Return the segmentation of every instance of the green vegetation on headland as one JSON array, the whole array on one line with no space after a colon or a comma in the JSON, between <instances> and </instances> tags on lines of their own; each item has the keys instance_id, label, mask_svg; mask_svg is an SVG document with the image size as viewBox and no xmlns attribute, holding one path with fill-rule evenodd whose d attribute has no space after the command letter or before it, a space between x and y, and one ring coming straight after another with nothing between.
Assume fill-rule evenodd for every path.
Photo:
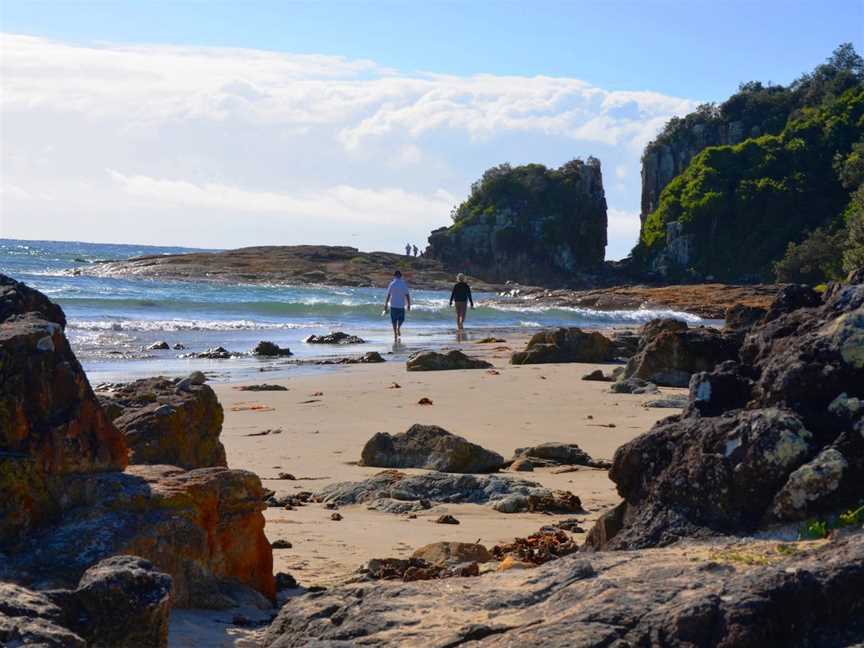
<instances>
[{"instance_id":1,"label":"green vegetation on headland","mask_svg":"<svg viewBox=\"0 0 864 648\"><path fill-rule=\"evenodd\" d=\"M735 124L740 131L762 133L733 145L708 146L692 158L688 166L662 190L657 208L647 215L632 259L640 269L661 273L667 280L696 280L710 278L731 281L764 280L775 274L782 281L822 282L860 265L864 254L864 194L861 188L864 148L864 62L849 44L839 47L825 64L786 87L747 83L722 106L707 105L685 118L672 120L653 144L674 144L718 123Z\"/></svg>"},{"instance_id":2,"label":"green vegetation on headland","mask_svg":"<svg viewBox=\"0 0 864 648\"><path fill-rule=\"evenodd\" d=\"M514 167L504 164L489 168L473 186L470 196L452 211L453 226L432 231L426 255L489 280L513 279L522 282L559 282L583 270L601 266L605 254L607 221L606 204L599 161L589 157L585 162L575 159L553 170L537 163Z\"/></svg>"}]
</instances>

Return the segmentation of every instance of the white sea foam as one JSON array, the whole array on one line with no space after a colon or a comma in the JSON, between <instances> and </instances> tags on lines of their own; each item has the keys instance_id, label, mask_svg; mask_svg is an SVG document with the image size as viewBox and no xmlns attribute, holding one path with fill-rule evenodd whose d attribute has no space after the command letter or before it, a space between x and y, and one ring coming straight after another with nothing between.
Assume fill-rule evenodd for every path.
<instances>
[{"instance_id":1,"label":"white sea foam","mask_svg":"<svg viewBox=\"0 0 864 648\"><path fill-rule=\"evenodd\" d=\"M313 322L300 324L287 322L282 323L266 322L260 322L248 320L129 320L71 320L68 324L68 329L76 331L126 331L145 332L215 331L248 330L289 330L309 328L320 328L324 324L317 322Z\"/></svg>"}]
</instances>

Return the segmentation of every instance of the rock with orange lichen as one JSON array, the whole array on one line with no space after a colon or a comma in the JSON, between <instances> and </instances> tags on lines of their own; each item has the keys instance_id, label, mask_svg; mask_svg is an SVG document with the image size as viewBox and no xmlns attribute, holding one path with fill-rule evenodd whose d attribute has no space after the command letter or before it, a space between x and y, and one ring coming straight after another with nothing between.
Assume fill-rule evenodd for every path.
<instances>
[{"instance_id":1,"label":"rock with orange lichen","mask_svg":"<svg viewBox=\"0 0 864 648\"><path fill-rule=\"evenodd\" d=\"M64 484L64 512L61 522L28 538L27 546L9 556L7 563L19 582L37 583L42 587L67 587L75 582L88 567L111 555L124 554L136 555L150 560L157 569L170 575L174 582L173 604L182 607L223 608L240 602L266 604L265 600L275 598L271 545L264 534L263 499L264 492L259 478L251 472L224 468L208 468L185 471L174 466L130 466L126 471L69 477Z\"/></svg>"},{"instance_id":2,"label":"rock with orange lichen","mask_svg":"<svg viewBox=\"0 0 864 648\"><path fill-rule=\"evenodd\" d=\"M0 275L0 493L0 546L19 541L31 530L54 519L60 510L53 491L62 490L59 485L65 475L124 469L127 463L127 450L123 436L112 424L101 408L64 334L65 318L61 310L41 294L8 277Z\"/></svg>"},{"instance_id":3,"label":"rock with orange lichen","mask_svg":"<svg viewBox=\"0 0 864 648\"><path fill-rule=\"evenodd\" d=\"M131 464L168 464L188 469L227 466L225 450L219 438L224 417L222 408L212 388L205 384L194 384L188 379L181 380L157 377L138 380L98 395L105 409L111 413L115 425L125 436L129 448Z\"/></svg>"}]
</instances>

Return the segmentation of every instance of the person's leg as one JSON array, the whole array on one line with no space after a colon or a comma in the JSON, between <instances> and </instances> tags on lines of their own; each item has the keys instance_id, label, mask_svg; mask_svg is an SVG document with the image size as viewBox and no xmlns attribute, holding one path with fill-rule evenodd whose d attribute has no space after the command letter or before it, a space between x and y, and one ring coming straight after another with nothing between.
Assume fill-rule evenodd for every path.
<instances>
[{"instance_id":1,"label":"person's leg","mask_svg":"<svg viewBox=\"0 0 864 648\"><path fill-rule=\"evenodd\" d=\"M464 322L467 303L465 302L456 302L457 328L458 330L462 330L464 326Z\"/></svg>"}]
</instances>

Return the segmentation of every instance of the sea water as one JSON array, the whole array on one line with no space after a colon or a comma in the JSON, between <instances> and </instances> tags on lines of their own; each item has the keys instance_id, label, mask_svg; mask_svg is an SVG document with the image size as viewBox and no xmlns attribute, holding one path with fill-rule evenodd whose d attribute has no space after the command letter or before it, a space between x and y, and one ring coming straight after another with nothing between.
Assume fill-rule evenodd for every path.
<instances>
[{"instance_id":1,"label":"sea water","mask_svg":"<svg viewBox=\"0 0 864 648\"><path fill-rule=\"evenodd\" d=\"M200 251L187 248L0 239L0 272L38 289L62 306L68 319L67 336L92 382L117 381L158 374L173 376L186 374L195 369L207 371L216 381L271 377L305 368L285 360L260 359L248 355L221 361L178 357L220 345L232 352L248 353L261 339L291 348L293 360L358 354L370 350L395 354L396 360L417 349L457 343L453 310L448 307L449 292L420 290L412 291L413 307L403 328L402 344L393 346L389 317L381 315L386 291L372 288L234 284L88 276L75 271L101 261L125 259L138 256ZM682 318L694 324L703 322L698 316L667 310L628 310L610 311L506 303L494 293L474 293L477 308L468 312L467 329L463 342L471 342L492 333L557 326L578 326L587 329L639 324L659 316ZM360 336L367 344L334 348L304 343L308 336L337 330ZM162 340L171 345L183 345L184 350L148 351L145 347Z\"/></svg>"}]
</instances>

